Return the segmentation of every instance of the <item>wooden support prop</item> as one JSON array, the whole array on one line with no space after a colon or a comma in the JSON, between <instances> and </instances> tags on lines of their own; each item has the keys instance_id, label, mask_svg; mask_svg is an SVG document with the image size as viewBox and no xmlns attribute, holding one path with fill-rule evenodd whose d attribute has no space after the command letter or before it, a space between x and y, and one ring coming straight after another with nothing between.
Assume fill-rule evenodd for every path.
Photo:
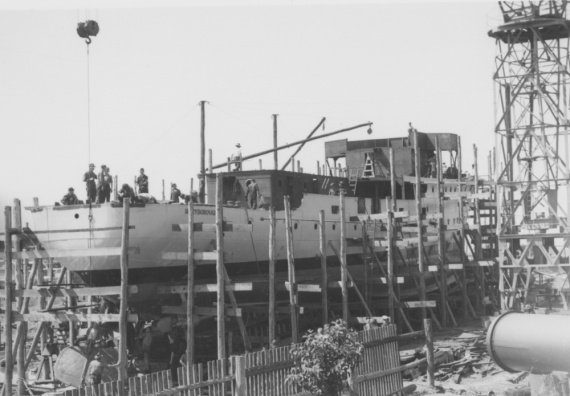
<instances>
[{"instance_id":1,"label":"wooden support prop","mask_svg":"<svg viewBox=\"0 0 570 396\"><path fill-rule=\"evenodd\" d=\"M26 335L27 331L27 322L19 322L17 329L18 338L15 343L16 352L17 374L18 378L17 385L17 396L23 396L25 390L24 387L24 383L26 375L24 370L25 358L25 342L22 342ZM13 235L14 241L14 247L16 252L22 252L20 233L22 228L21 204L19 199L14 199L13 226L18 232ZM15 267L16 271L15 275L16 289L22 290L25 288L23 276L24 268L28 264L21 259L17 259ZM24 313L24 298L17 298L17 310L22 313ZM6 330L11 332L11 329Z\"/></svg>"},{"instance_id":2,"label":"wooden support prop","mask_svg":"<svg viewBox=\"0 0 570 396\"><path fill-rule=\"evenodd\" d=\"M392 283L395 284L404 284L405 282L405 281L404 277L393 277L392 279ZM388 279L385 277L380 277L379 280L379 282L385 284L389 284Z\"/></svg>"},{"instance_id":3,"label":"wooden support prop","mask_svg":"<svg viewBox=\"0 0 570 396\"><path fill-rule=\"evenodd\" d=\"M319 210L319 247L321 266L321 285L322 293L321 297L322 311L322 324L324 325L328 323L328 282L328 275L326 258L327 256L326 235L326 231L325 214L324 210Z\"/></svg>"},{"instance_id":4,"label":"wooden support prop","mask_svg":"<svg viewBox=\"0 0 570 396\"><path fill-rule=\"evenodd\" d=\"M428 378L428 382L431 387L435 387L435 381L434 374L435 370L434 351L433 340L432 325L431 320L425 318L424 323L424 327L426 342L426 355L428 367L427 374Z\"/></svg>"},{"instance_id":5,"label":"wooden support prop","mask_svg":"<svg viewBox=\"0 0 570 396\"><path fill-rule=\"evenodd\" d=\"M347 259L346 224L345 191L341 189L339 194L340 208L339 212L340 220L340 255L339 257L341 265L341 278L342 308L343 318L344 322L348 324L349 317L348 304L348 290L346 286L348 278L346 264L347 266Z\"/></svg>"},{"instance_id":6,"label":"wooden support prop","mask_svg":"<svg viewBox=\"0 0 570 396\"><path fill-rule=\"evenodd\" d=\"M120 286L88 287L71 289L59 288L55 288L52 286L46 286L40 285L38 289L33 289L13 290L12 295L16 297L23 297L27 299L32 298L48 298L54 295L59 298L72 297L86 297L92 295L103 296L120 295ZM139 288L135 285L130 285L128 288L128 294L136 294ZM0 291L0 298L5 298L5 288ZM41 261L41 258L36 260Z\"/></svg>"},{"instance_id":7,"label":"wooden support prop","mask_svg":"<svg viewBox=\"0 0 570 396\"><path fill-rule=\"evenodd\" d=\"M6 205L4 214L5 218L5 280L6 293L5 306L5 310L7 313L4 318L5 340L5 376L3 390L2 388L3 394L12 395L12 389L13 367L14 366L12 348L12 329L13 315L10 315L12 303L12 287L10 286L12 283L12 242L11 243L12 214L11 207L7 206Z\"/></svg>"},{"instance_id":8,"label":"wooden support prop","mask_svg":"<svg viewBox=\"0 0 570 396\"><path fill-rule=\"evenodd\" d=\"M161 313L166 314L178 315L182 316L186 316L187 309L185 304L180 306L162 306ZM207 316L216 317L218 311L217 307L200 307L194 306L194 315ZM236 317L241 317L243 310L240 308L235 309L233 308L226 308L225 312L227 316Z\"/></svg>"},{"instance_id":9,"label":"wooden support prop","mask_svg":"<svg viewBox=\"0 0 570 396\"><path fill-rule=\"evenodd\" d=\"M460 230L460 242L458 245L460 251L461 263L464 264L466 263L464 246L465 240L465 231L464 227L465 223L463 201L460 197L459 204L459 221L462 226ZM465 319L469 318L468 309L468 300L467 289L466 274L465 269L460 270L461 277L461 281L465 287L462 288L463 300L463 311ZM457 142L458 148L457 157L458 177L457 181L461 184L462 172L462 159L461 140L460 136L457 136ZM462 186L459 184L460 188Z\"/></svg>"},{"instance_id":10,"label":"wooden support prop","mask_svg":"<svg viewBox=\"0 0 570 396\"><path fill-rule=\"evenodd\" d=\"M316 292L320 293L322 289L321 290L321 285L315 284L298 284L300 283L296 284L296 291L299 292ZM289 292L290 286L289 282L285 282L285 287Z\"/></svg>"},{"instance_id":11,"label":"wooden support prop","mask_svg":"<svg viewBox=\"0 0 570 396\"><path fill-rule=\"evenodd\" d=\"M428 308L433 308L437 305L436 301L432 300L429 300L425 301L409 301L401 302L401 304L407 308L419 308L423 309Z\"/></svg>"},{"instance_id":12,"label":"wooden support prop","mask_svg":"<svg viewBox=\"0 0 570 396\"><path fill-rule=\"evenodd\" d=\"M59 311L53 312L39 312L26 314L22 314L14 311L12 313L12 318L14 322L26 321L29 322L65 322L67 321L75 323L92 321L105 323L110 322L119 322L121 314L89 314L77 312L63 312ZM139 316L136 314L126 314L126 320L130 323L137 323ZM1 314L0 317L4 318L9 315Z\"/></svg>"},{"instance_id":13,"label":"wooden support prop","mask_svg":"<svg viewBox=\"0 0 570 396\"><path fill-rule=\"evenodd\" d=\"M194 361L194 326L193 322L194 312L194 300L195 284L194 269L195 271L194 254L195 245L194 240L194 204L191 199L188 204L188 238L187 236L188 245L187 249L188 253L187 283L186 288L187 288L186 305L186 338L187 342L186 349L186 358L188 367L193 367Z\"/></svg>"},{"instance_id":14,"label":"wooden support prop","mask_svg":"<svg viewBox=\"0 0 570 396\"><path fill-rule=\"evenodd\" d=\"M284 196L284 204L286 220L286 241L288 265L288 276L289 284L294 286L289 289L289 298L291 319L292 337L292 343L298 343L298 327L297 308L298 302L296 290L296 280L293 244L290 204L289 200L289 196Z\"/></svg>"},{"instance_id":15,"label":"wooden support prop","mask_svg":"<svg viewBox=\"0 0 570 396\"><path fill-rule=\"evenodd\" d=\"M447 276L445 268L446 262L446 248L444 228L444 218L443 216L437 220L438 246L438 252L440 268L440 280L439 284L440 290L440 297L441 301L440 306L441 323L444 328L448 326L447 310L449 307L447 299ZM441 149L439 145L439 137L436 136L435 144L436 148L436 164L437 174L436 197L438 204L438 209L440 213L444 214L444 205L442 195L442 177L443 179L442 166Z\"/></svg>"},{"instance_id":16,"label":"wooden support prop","mask_svg":"<svg viewBox=\"0 0 570 396\"><path fill-rule=\"evenodd\" d=\"M420 169L421 159L418 138L418 133L416 129L413 129L414 133L415 168L416 188L415 192L416 210L416 214L418 226L417 235L418 233L418 245L417 252L418 250L419 280L419 294L420 300L425 301L426 299L425 272L422 250L423 252L423 228L420 220L422 215L421 184L421 173ZM422 319L425 320L427 316L427 313L426 309L422 307Z\"/></svg>"},{"instance_id":17,"label":"wooden support prop","mask_svg":"<svg viewBox=\"0 0 570 396\"><path fill-rule=\"evenodd\" d=\"M235 396L247 396L246 368L246 356L239 356L235 358L235 368L234 373L236 382L235 389ZM277 161L275 158L275 165L277 165Z\"/></svg>"},{"instance_id":18,"label":"wooden support prop","mask_svg":"<svg viewBox=\"0 0 570 396\"><path fill-rule=\"evenodd\" d=\"M276 340L276 321L275 308L276 304L275 283L275 259L276 231L275 208L272 204L270 208L269 231L269 280L268 278L269 286L269 305L268 309L269 319L269 326L268 330L269 336L269 344L273 349L273 341Z\"/></svg>"},{"instance_id":19,"label":"wooden support prop","mask_svg":"<svg viewBox=\"0 0 570 396\"><path fill-rule=\"evenodd\" d=\"M388 286L388 292L389 314L391 319L395 324L396 317L395 319L394 298L395 295L394 290L394 270L393 239L393 223L392 216L393 212L391 203L389 198L386 198L386 205L388 218L386 223L387 235L387 276L386 278ZM390 152L391 156L391 160L393 160L393 153L391 148ZM393 166L391 163L391 168Z\"/></svg>"},{"instance_id":20,"label":"wooden support prop","mask_svg":"<svg viewBox=\"0 0 570 396\"><path fill-rule=\"evenodd\" d=\"M127 365L128 361L127 354L127 321L128 291L128 257L129 235L130 211L130 199L128 198L123 200L123 227L121 239L121 254L120 259L121 281L120 305L119 310L119 328L120 336L118 366L119 381L127 381ZM121 396L124 390L120 389Z\"/></svg>"},{"instance_id":21,"label":"wooden support prop","mask_svg":"<svg viewBox=\"0 0 570 396\"><path fill-rule=\"evenodd\" d=\"M217 284L218 288L217 293L217 352L218 360L226 359L225 340L225 272L223 252L224 251L223 226L223 176L220 174L216 174L216 206L215 210L216 216L216 245L217 253L216 264Z\"/></svg>"},{"instance_id":22,"label":"wooden support prop","mask_svg":"<svg viewBox=\"0 0 570 396\"><path fill-rule=\"evenodd\" d=\"M346 272L347 277L354 286L354 289L364 308L368 316L373 316L373 315L359 289L347 268L341 260L341 257L338 251L335 247L332 241L329 241L329 247L331 248ZM348 282L343 282L344 286ZM348 303L347 305L347 312L348 310ZM344 306L344 301L343 304Z\"/></svg>"}]
</instances>

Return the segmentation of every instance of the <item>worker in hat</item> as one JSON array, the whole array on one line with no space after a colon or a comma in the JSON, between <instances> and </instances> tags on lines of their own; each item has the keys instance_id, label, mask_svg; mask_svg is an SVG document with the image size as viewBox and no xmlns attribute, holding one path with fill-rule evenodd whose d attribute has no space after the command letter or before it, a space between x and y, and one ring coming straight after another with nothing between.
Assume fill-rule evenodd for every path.
<instances>
[{"instance_id":1,"label":"worker in hat","mask_svg":"<svg viewBox=\"0 0 570 396\"><path fill-rule=\"evenodd\" d=\"M178 189L176 184L172 182L171 187L171 192L170 201L173 203L179 203L180 201L181 195L182 195L180 190Z\"/></svg>"},{"instance_id":2,"label":"worker in hat","mask_svg":"<svg viewBox=\"0 0 570 396\"><path fill-rule=\"evenodd\" d=\"M233 162L235 167L233 171L241 171L242 169L242 160L241 145L242 144L238 143L236 145L237 151L233 156L232 154L231 162Z\"/></svg>"},{"instance_id":3,"label":"worker in hat","mask_svg":"<svg viewBox=\"0 0 570 396\"><path fill-rule=\"evenodd\" d=\"M87 203L95 203L97 198L97 187L96 183L97 179L97 175L94 172L95 166L92 162L89 166L89 171L85 172L84 177L83 175L83 180L86 184L87 196Z\"/></svg>"},{"instance_id":4,"label":"worker in hat","mask_svg":"<svg viewBox=\"0 0 570 396\"><path fill-rule=\"evenodd\" d=\"M70 187L67 194L62 197L61 203L64 205L75 205L79 204L79 201L77 197L74 193L74 188Z\"/></svg>"},{"instance_id":5,"label":"worker in hat","mask_svg":"<svg viewBox=\"0 0 570 396\"><path fill-rule=\"evenodd\" d=\"M89 364L85 381L87 386L92 386L100 384L102 382L102 378L105 368L109 366L102 362L102 356L100 352L95 354L93 359Z\"/></svg>"},{"instance_id":6,"label":"worker in hat","mask_svg":"<svg viewBox=\"0 0 570 396\"><path fill-rule=\"evenodd\" d=\"M112 184L112 177L109 173L109 168L105 165L101 165L101 171L98 175L98 184L97 188L98 194L97 203L110 202L110 195Z\"/></svg>"},{"instance_id":7,"label":"worker in hat","mask_svg":"<svg viewBox=\"0 0 570 396\"><path fill-rule=\"evenodd\" d=\"M143 193L147 193L149 192L148 185L148 177L145 173L144 167L140 169L140 174L137 178L136 180L136 184L138 187L138 192L139 194Z\"/></svg>"}]
</instances>

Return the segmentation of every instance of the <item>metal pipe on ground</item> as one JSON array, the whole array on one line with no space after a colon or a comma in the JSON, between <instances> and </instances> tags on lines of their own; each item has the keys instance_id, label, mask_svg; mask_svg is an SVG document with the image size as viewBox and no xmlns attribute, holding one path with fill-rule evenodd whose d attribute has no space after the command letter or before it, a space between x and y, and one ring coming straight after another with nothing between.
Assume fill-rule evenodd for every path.
<instances>
[{"instance_id":1,"label":"metal pipe on ground","mask_svg":"<svg viewBox=\"0 0 570 396\"><path fill-rule=\"evenodd\" d=\"M553 371L559 371L570 372L570 316L564 315L544 315L513 312L506 312L493 321L487 332L487 348L495 363L507 372L530 372L536 374L544 374Z\"/></svg>"}]
</instances>

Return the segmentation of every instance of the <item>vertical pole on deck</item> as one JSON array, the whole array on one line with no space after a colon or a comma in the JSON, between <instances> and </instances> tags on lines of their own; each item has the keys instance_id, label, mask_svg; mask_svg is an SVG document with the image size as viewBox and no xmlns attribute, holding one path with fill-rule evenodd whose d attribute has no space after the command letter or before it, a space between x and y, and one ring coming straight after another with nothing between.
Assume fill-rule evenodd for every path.
<instances>
[{"instance_id":1,"label":"vertical pole on deck","mask_svg":"<svg viewBox=\"0 0 570 396\"><path fill-rule=\"evenodd\" d=\"M342 302L343 319L348 325L348 321L349 313L348 308L347 271L346 267L347 265L346 238L346 234L345 193L343 189L340 189L339 197L340 201L340 208L339 212L340 220L340 257L342 266L341 271L341 280Z\"/></svg>"},{"instance_id":2,"label":"vertical pole on deck","mask_svg":"<svg viewBox=\"0 0 570 396\"><path fill-rule=\"evenodd\" d=\"M123 200L123 219L122 224L121 247L120 265L121 275L121 279L119 317L119 329L120 333L119 352L119 359L120 365L118 369L119 380L127 381L127 365L128 361L127 354L127 329L128 283L128 260L129 238L130 210L130 199L128 198Z\"/></svg>"},{"instance_id":3,"label":"vertical pole on deck","mask_svg":"<svg viewBox=\"0 0 570 396\"><path fill-rule=\"evenodd\" d=\"M424 327L426 343L426 355L428 367L427 374L429 386L434 387L435 385L434 373L435 369L434 352L433 342L432 321L429 319L424 319Z\"/></svg>"},{"instance_id":4,"label":"vertical pole on deck","mask_svg":"<svg viewBox=\"0 0 570 396\"><path fill-rule=\"evenodd\" d=\"M205 174L205 113L205 101L200 101L201 113L201 120L200 143L201 144L200 151L200 173L201 177L199 183L199 202L204 204L205 200L205 181L206 183Z\"/></svg>"},{"instance_id":5,"label":"vertical pole on deck","mask_svg":"<svg viewBox=\"0 0 570 396\"><path fill-rule=\"evenodd\" d=\"M301 173L302 172L301 167L300 160L297 160L297 172Z\"/></svg>"},{"instance_id":6,"label":"vertical pole on deck","mask_svg":"<svg viewBox=\"0 0 570 396\"><path fill-rule=\"evenodd\" d=\"M388 291L389 313L392 323L395 323L394 291L394 264L393 241L393 236L394 232L393 227L393 214L391 200L387 196L386 200L387 216L386 224L387 234L387 277Z\"/></svg>"},{"instance_id":7,"label":"vertical pole on deck","mask_svg":"<svg viewBox=\"0 0 570 396\"><path fill-rule=\"evenodd\" d=\"M17 388L17 395L22 396L25 391L24 383L25 379L25 370L24 366L25 362L25 343L27 328L27 323L23 321L18 324L17 329L19 342L16 349L17 361L17 373L18 377ZM21 290L25 288L24 284L26 281L23 277L23 266L26 265L24 260L20 259L16 259L15 272L16 289ZM14 199L13 224L13 228L21 232L22 221L21 212L21 203L19 199ZM15 235L13 241L14 245L14 249L17 253L21 251L21 238L19 235ZM17 297L17 311L21 312L24 301L23 297Z\"/></svg>"},{"instance_id":8,"label":"vertical pole on deck","mask_svg":"<svg viewBox=\"0 0 570 396\"><path fill-rule=\"evenodd\" d=\"M76 338L74 322L73 322L70 318L68 322L69 324L69 346L72 346L71 347L75 345ZM71 289L72 277L71 273L69 270L66 275L66 279L67 287ZM67 306L74 306L76 305L74 297L70 296L66 298L66 302Z\"/></svg>"},{"instance_id":9,"label":"vertical pole on deck","mask_svg":"<svg viewBox=\"0 0 570 396\"><path fill-rule=\"evenodd\" d=\"M273 143L274 149L278 148L277 137L278 133L277 124L277 114L272 114L273 120ZM275 151L273 152L274 164L274 169L276 170L280 169L278 167L278 150L273 150Z\"/></svg>"},{"instance_id":10,"label":"vertical pole on deck","mask_svg":"<svg viewBox=\"0 0 570 396\"><path fill-rule=\"evenodd\" d=\"M11 238L12 214L11 207L7 206L5 208L5 293L5 321L4 325L5 333L5 372L4 387L6 395L12 395L13 362L12 345L12 267L12 243Z\"/></svg>"},{"instance_id":11,"label":"vertical pole on deck","mask_svg":"<svg viewBox=\"0 0 570 396\"><path fill-rule=\"evenodd\" d=\"M464 317L466 320L469 316L468 309L468 302L465 261L465 227L464 214L463 197L459 194L459 208L460 232L460 242L459 246L461 263L464 266L460 272L461 276L461 283L463 284L462 291L462 300ZM461 192L462 188L461 180L462 176L462 159L461 140L460 136L457 136L457 143L458 149L456 162L458 173L457 179L458 191Z\"/></svg>"},{"instance_id":12,"label":"vertical pole on deck","mask_svg":"<svg viewBox=\"0 0 570 396\"><path fill-rule=\"evenodd\" d=\"M292 157L291 166L291 171L294 172L295 172L295 159L296 158Z\"/></svg>"},{"instance_id":13,"label":"vertical pole on deck","mask_svg":"<svg viewBox=\"0 0 570 396\"><path fill-rule=\"evenodd\" d=\"M263 169L262 160L263 159L259 159L259 169L262 170Z\"/></svg>"},{"instance_id":14,"label":"vertical pole on deck","mask_svg":"<svg viewBox=\"0 0 570 396\"><path fill-rule=\"evenodd\" d=\"M270 207L269 232L269 332L269 343L270 347L273 347L273 341L276 340L275 327L275 247L276 235L275 228L276 224L275 213L275 208L272 204Z\"/></svg>"},{"instance_id":15,"label":"vertical pole on deck","mask_svg":"<svg viewBox=\"0 0 570 396\"><path fill-rule=\"evenodd\" d=\"M444 204L441 192L442 178L442 165L441 150L439 144L439 139L437 136L435 141L436 151L436 165L437 173L436 196L438 204L438 210L441 216L438 220L438 253L440 261L440 289L441 305L440 309L442 326L447 328L447 310L448 306L447 297L447 275L445 266L446 264L446 245L444 229Z\"/></svg>"},{"instance_id":16,"label":"vertical pole on deck","mask_svg":"<svg viewBox=\"0 0 570 396\"><path fill-rule=\"evenodd\" d=\"M194 204L191 199L188 204L188 257L187 290L187 299L186 303L187 307L186 334L187 343L186 350L186 357L187 367L191 367L194 363L194 327L193 323L194 301L194 270L195 266L194 257Z\"/></svg>"},{"instance_id":17,"label":"vertical pole on deck","mask_svg":"<svg viewBox=\"0 0 570 396\"><path fill-rule=\"evenodd\" d=\"M320 177L321 173L321 166L319 161L317 159L317 175L319 175Z\"/></svg>"},{"instance_id":18,"label":"vertical pole on deck","mask_svg":"<svg viewBox=\"0 0 570 396\"><path fill-rule=\"evenodd\" d=\"M118 201L118 175L114 176L113 193L113 201Z\"/></svg>"},{"instance_id":19,"label":"vertical pole on deck","mask_svg":"<svg viewBox=\"0 0 570 396\"><path fill-rule=\"evenodd\" d=\"M421 178L421 160L418 137L418 133L416 129L414 129L415 166L416 186L415 195L417 219L417 231L418 237L417 256L419 268L419 298L422 303L426 302L425 274L423 252L423 228L422 221ZM427 316L427 311L425 306L422 306L421 310L422 314L422 319L425 320Z\"/></svg>"},{"instance_id":20,"label":"vertical pole on deck","mask_svg":"<svg viewBox=\"0 0 570 396\"><path fill-rule=\"evenodd\" d=\"M212 149L208 149L209 160L208 165L208 171L211 172L212 172L213 162L213 156Z\"/></svg>"},{"instance_id":21,"label":"vertical pole on deck","mask_svg":"<svg viewBox=\"0 0 570 396\"><path fill-rule=\"evenodd\" d=\"M322 322L323 326L329 322L328 315L328 281L327 260L326 245L326 232L325 211L320 209L319 214L319 246L320 250L321 270L321 288Z\"/></svg>"},{"instance_id":22,"label":"vertical pole on deck","mask_svg":"<svg viewBox=\"0 0 570 396\"><path fill-rule=\"evenodd\" d=\"M298 309L296 287L297 289L295 274L295 267L293 245L293 240L292 223L289 196L284 196L284 202L286 226L287 257L288 261L288 271L289 293L291 316L292 339L292 343L298 343Z\"/></svg>"},{"instance_id":23,"label":"vertical pole on deck","mask_svg":"<svg viewBox=\"0 0 570 396\"><path fill-rule=\"evenodd\" d=\"M166 180L162 179L162 199L164 202L165 198L165 181Z\"/></svg>"},{"instance_id":24,"label":"vertical pole on deck","mask_svg":"<svg viewBox=\"0 0 570 396\"><path fill-rule=\"evenodd\" d=\"M191 195L194 190L194 178L190 178L190 193Z\"/></svg>"},{"instance_id":25,"label":"vertical pole on deck","mask_svg":"<svg viewBox=\"0 0 570 396\"><path fill-rule=\"evenodd\" d=\"M217 284L217 328L218 332L217 336L218 348L218 360L225 359L226 355L225 344L225 271L224 263L223 224L223 187L222 185L223 177L219 172L216 176L216 206L215 210L216 216L216 236L217 258L216 262Z\"/></svg>"},{"instance_id":26,"label":"vertical pole on deck","mask_svg":"<svg viewBox=\"0 0 570 396\"><path fill-rule=\"evenodd\" d=\"M362 254L363 269L364 281L364 298L368 305L370 302L370 295L369 288L370 290L369 279L367 247L366 244L368 243L367 236L367 221L363 220L360 224L361 224Z\"/></svg>"}]
</instances>

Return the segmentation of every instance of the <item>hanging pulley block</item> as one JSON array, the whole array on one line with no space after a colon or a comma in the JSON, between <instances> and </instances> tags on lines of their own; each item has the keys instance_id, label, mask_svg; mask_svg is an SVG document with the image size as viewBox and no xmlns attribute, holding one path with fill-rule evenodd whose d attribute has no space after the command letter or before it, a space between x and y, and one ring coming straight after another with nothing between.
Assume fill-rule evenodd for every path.
<instances>
[{"instance_id":1,"label":"hanging pulley block","mask_svg":"<svg viewBox=\"0 0 570 396\"><path fill-rule=\"evenodd\" d=\"M77 28L77 32L79 36L86 39L87 39L89 43L91 41L89 37L92 36L97 36L97 35L99 31L99 26L97 22L93 20L86 20L88 21L78 23Z\"/></svg>"}]
</instances>

